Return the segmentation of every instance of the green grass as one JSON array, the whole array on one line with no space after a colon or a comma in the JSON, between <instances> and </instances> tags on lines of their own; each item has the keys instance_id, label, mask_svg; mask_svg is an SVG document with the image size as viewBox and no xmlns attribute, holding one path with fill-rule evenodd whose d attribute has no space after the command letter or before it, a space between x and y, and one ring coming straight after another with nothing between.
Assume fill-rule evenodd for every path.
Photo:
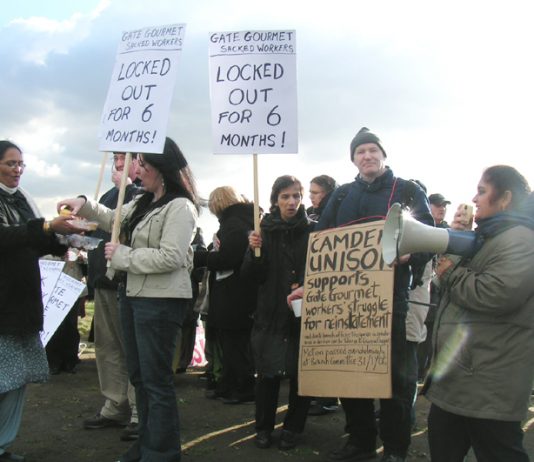
<instances>
[{"instance_id":1,"label":"green grass","mask_svg":"<svg viewBox=\"0 0 534 462\"><path fill-rule=\"evenodd\" d=\"M90 329L94 313L94 301L87 301L85 308L85 317L79 319L78 325L78 329L80 333L81 339L83 341L87 341L88 336Z\"/></svg>"}]
</instances>

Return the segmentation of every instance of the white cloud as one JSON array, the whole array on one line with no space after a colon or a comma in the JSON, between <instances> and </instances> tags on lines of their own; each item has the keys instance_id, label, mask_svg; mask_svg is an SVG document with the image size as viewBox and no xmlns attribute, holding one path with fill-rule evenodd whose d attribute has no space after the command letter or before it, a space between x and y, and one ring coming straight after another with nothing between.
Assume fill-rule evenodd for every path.
<instances>
[{"instance_id":1,"label":"white cloud","mask_svg":"<svg viewBox=\"0 0 534 462\"><path fill-rule=\"evenodd\" d=\"M45 66L47 58L50 53L67 54L71 48L88 37L91 31L92 22L95 21L110 4L110 0L102 0L91 13L86 14L76 13L72 14L70 18L61 21L43 17L17 18L12 20L9 24L9 26L28 37L25 49L22 54L22 58L26 61Z\"/></svg>"}]
</instances>

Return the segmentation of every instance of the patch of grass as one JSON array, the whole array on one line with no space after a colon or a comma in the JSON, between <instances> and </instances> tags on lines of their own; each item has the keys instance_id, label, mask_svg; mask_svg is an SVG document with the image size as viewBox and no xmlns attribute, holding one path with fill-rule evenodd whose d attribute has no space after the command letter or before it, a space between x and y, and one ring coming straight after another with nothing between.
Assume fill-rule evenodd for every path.
<instances>
[{"instance_id":1,"label":"patch of grass","mask_svg":"<svg viewBox=\"0 0 534 462\"><path fill-rule=\"evenodd\" d=\"M85 307L85 317L79 319L78 325L78 329L80 333L81 338L83 341L87 341L94 313L94 301L87 301Z\"/></svg>"}]
</instances>

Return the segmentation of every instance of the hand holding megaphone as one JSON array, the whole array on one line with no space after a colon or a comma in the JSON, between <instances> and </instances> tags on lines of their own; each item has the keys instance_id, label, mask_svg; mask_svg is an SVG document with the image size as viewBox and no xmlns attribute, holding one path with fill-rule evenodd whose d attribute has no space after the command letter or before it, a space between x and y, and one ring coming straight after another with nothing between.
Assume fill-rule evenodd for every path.
<instances>
[{"instance_id":1,"label":"hand holding megaphone","mask_svg":"<svg viewBox=\"0 0 534 462\"><path fill-rule=\"evenodd\" d=\"M403 211L400 204L394 203L388 212L381 241L383 258L386 264L390 265L408 254L420 252L429 252L439 254L451 254L465 256L472 256L476 251L475 241L476 237L475 232L440 228L423 224L417 221L407 213Z\"/></svg>"}]
</instances>

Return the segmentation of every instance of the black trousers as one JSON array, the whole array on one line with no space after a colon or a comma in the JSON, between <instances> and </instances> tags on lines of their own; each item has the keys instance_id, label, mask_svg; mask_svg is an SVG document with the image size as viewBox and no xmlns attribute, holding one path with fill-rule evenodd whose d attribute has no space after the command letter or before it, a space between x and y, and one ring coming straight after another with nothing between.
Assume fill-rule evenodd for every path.
<instances>
[{"instance_id":1,"label":"black trousers","mask_svg":"<svg viewBox=\"0 0 534 462\"><path fill-rule=\"evenodd\" d=\"M409 367L407 359L407 346L405 325L406 311L402 309L400 314L394 312L391 338L392 346L392 356L391 361L393 398L380 400L379 432L384 445L385 453L406 457L411 439L411 414L414 392L413 388L409 384ZM342 398L341 402L346 416L346 431L349 435L349 441L364 450L370 451L376 448L377 431L373 399L347 398Z\"/></svg>"},{"instance_id":2,"label":"black trousers","mask_svg":"<svg viewBox=\"0 0 534 462\"><path fill-rule=\"evenodd\" d=\"M78 355L80 339L80 335L78 329L78 318L81 301L78 299L68 313L56 331L50 339L46 347L47 358L51 369L56 368L67 371L73 371L75 366L79 362Z\"/></svg>"},{"instance_id":3,"label":"black trousers","mask_svg":"<svg viewBox=\"0 0 534 462\"><path fill-rule=\"evenodd\" d=\"M218 334L222 350L222 388L237 398L246 397L254 394L254 387L255 383L253 362L250 341L250 329L234 330L229 330L219 329Z\"/></svg>"},{"instance_id":4,"label":"black trousers","mask_svg":"<svg viewBox=\"0 0 534 462\"><path fill-rule=\"evenodd\" d=\"M432 462L462 462L469 449L472 447L478 462L528 462L529 458L523 446L523 433L520 422L515 422L483 419L461 416L445 411L432 403L428 419L428 437Z\"/></svg>"},{"instance_id":5,"label":"black trousers","mask_svg":"<svg viewBox=\"0 0 534 462\"><path fill-rule=\"evenodd\" d=\"M259 376L256 387L256 432L263 431L272 432L275 426L276 412L278 401L281 377ZM284 420L283 428L296 433L301 433L304 429L309 407L311 401L311 397L303 397L297 395L298 385L297 378L293 376L290 380L288 410Z\"/></svg>"}]
</instances>

